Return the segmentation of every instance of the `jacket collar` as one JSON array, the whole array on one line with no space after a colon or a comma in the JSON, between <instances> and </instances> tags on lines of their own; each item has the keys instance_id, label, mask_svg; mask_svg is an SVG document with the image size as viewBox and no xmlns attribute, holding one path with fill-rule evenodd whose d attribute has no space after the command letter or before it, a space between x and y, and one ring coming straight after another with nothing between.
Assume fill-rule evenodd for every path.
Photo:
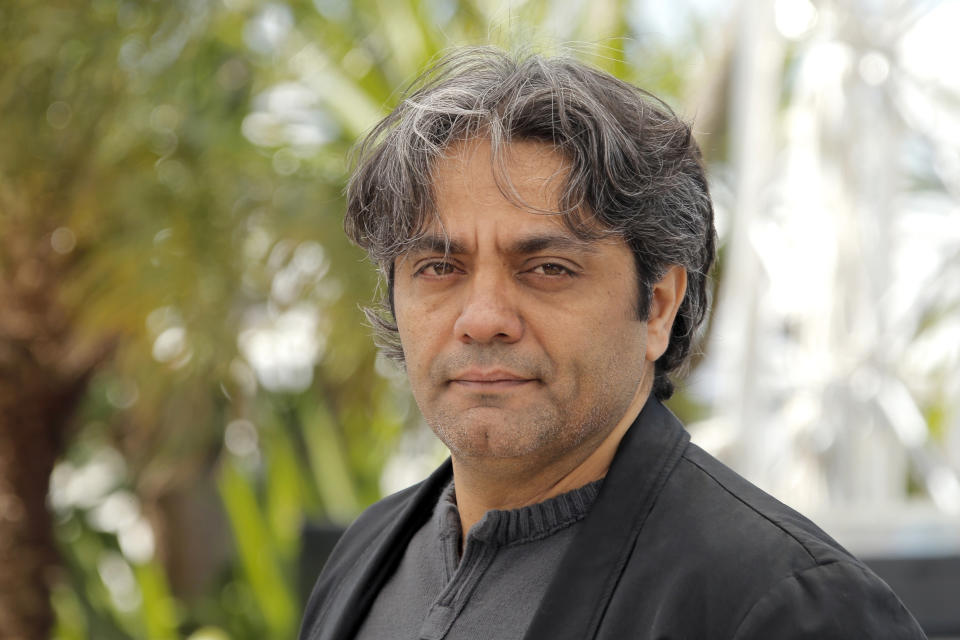
<instances>
[{"instance_id":1,"label":"jacket collar","mask_svg":"<svg viewBox=\"0 0 960 640\"><path fill-rule=\"evenodd\" d=\"M411 495L367 553L363 554L357 562L356 569L351 571L357 577L337 587L342 590L329 596L333 599L329 611L322 614L325 619L330 621L315 640L336 640L355 637L375 599L400 562L412 537L431 516L442 492L452 477L452 467L449 458L414 490Z\"/></svg>"},{"instance_id":2,"label":"jacket collar","mask_svg":"<svg viewBox=\"0 0 960 640\"><path fill-rule=\"evenodd\" d=\"M525 636L529 639L582 639L594 638L605 610L633 550L638 536L656 499L689 442L689 436L677 418L655 398L651 397L621 441L596 501L567 550Z\"/></svg>"}]
</instances>

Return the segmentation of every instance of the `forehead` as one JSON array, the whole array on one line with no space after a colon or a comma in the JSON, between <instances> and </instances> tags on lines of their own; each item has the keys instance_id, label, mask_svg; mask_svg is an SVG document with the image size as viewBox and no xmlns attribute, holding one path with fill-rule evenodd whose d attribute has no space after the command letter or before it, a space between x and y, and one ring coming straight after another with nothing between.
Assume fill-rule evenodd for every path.
<instances>
[{"instance_id":1,"label":"forehead","mask_svg":"<svg viewBox=\"0 0 960 640\"><path fill-rule=\"evenodd\" d=\"M421 231L425 236L446 237L452 241L459 235L470 235L492 226L503 235L528 234L534 232L548 233L553 236L565 236L580 243L597 234L584 225L584 211L561 211L569 166L567 158L552 146L541 142L517 141L494 149L489 140L481 138L454 143L435 164L432 173L432 191L435 211L425 219Z\"/></svg>"},{"instance_id":2,"label":"forehead","mask_svg":"<svg viewBox=\"0 0 960 640\"><path fill-rule=\"evenodd\" d=\"M495 148L488 138L478 138L454 143L448 147L442 157L435 162L432 173L433 191L440 213L461 201L456 199L465 196L480 200L483 205L500 204L504 198L517 206L543 213L558 213L561 195L566 185L569 164L565 156L552 146L536 141L518 141L502 144Z\"/></svg>"}]
</instances>

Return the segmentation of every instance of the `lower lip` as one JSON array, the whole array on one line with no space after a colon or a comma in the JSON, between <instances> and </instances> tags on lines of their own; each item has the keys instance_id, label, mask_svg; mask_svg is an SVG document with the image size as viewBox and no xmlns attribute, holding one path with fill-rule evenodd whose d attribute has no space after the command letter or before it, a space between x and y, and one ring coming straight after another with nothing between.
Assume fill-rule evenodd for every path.
<instances>
[{"instance_id":1,"label":"lower lip","mask_svg":"<svg viewBox=\"0 0 960 640\"><path fill-rule=\"evenodd\" d=\"M535 381L524 379L522 380L506 380L484 381L456 380L451 381L453 385L466 389L482 391L487 391L506 390L516 388Z\"/></svg>"}]
</instances>

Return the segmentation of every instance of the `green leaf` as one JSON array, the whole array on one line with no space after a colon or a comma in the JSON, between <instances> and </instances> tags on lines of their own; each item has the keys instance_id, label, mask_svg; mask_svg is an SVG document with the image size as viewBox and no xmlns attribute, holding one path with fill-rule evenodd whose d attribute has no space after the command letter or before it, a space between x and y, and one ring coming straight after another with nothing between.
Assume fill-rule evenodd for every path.
<instances>
[{"instance_id":1,"label":"green leaf","mask_svg":"<svg viewBox=\"0 0 960 640\"><path fill-rule=\"evenodd\" d=\"M269 524L260 507L251 481L234 460L225 460L222 466L219 481L219 486L233 531L240 561L272 638L290 638L298 625L298 615L296 601L289 583L281 570L282 562L273 542L269 528Z\"/></svg>"}]
</instances>

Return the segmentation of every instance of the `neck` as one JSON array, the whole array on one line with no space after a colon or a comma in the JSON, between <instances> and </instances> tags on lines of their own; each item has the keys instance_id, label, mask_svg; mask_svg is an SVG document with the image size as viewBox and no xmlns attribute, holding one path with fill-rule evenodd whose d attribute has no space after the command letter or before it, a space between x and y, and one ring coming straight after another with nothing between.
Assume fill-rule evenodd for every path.
<instances>
[{"instance_id":1,"label":"neck","mask_svg":"<svg viewBox=\"0 0 960 640\"><path fill-rule=\"evenodd\" d=\"M495 509L515 509L540 502L583 486L605 476L620 442L647 400L650 392L650 384L642 384L622 418L608 432L599 434L594 443L585 443L579 455L550 461L538 461L510 459L481 460L453 458L454 480L463 541L470 529L487 511Z\"/></svg>"}]
</instances>

